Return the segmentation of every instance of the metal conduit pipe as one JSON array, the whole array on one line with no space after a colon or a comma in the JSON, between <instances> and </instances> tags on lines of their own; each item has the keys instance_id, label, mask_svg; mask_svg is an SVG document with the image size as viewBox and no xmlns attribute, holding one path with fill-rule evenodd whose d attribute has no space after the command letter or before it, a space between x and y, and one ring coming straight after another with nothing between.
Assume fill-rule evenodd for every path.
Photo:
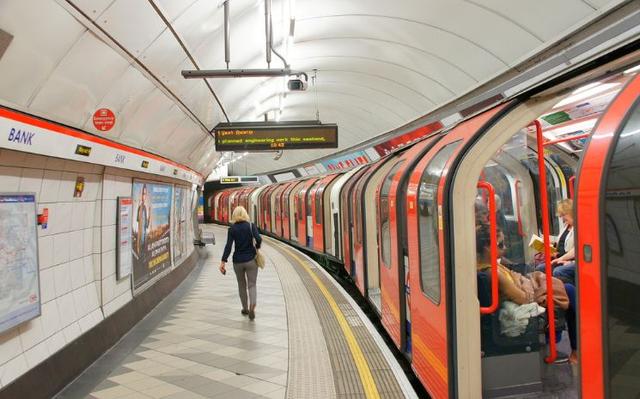
<instances>
[{"instance_id":1,"label":"metal conduit pipe","mask_svg":"<svg viewBox=\"0 0 640 399\"><path fill-rule=\"evenodd\" d=\"M272 35L271 20L271 0L265 0L265 24L266 46L266 59L268 67L270 69L272 46L272 40L271 33Z\"/></svg>"},{"instance_id":2,"label":"metal conduit pipe","mask_svg":"<svg viewBox=\"0 0 640 399\"><path fill-rule=\"evenodd\" d=\"M230 57L230 21L229 4L229 0L224 1L224 30L225 52L225 60L227 69L229 69Z\"/></svg>"}]
</instances>

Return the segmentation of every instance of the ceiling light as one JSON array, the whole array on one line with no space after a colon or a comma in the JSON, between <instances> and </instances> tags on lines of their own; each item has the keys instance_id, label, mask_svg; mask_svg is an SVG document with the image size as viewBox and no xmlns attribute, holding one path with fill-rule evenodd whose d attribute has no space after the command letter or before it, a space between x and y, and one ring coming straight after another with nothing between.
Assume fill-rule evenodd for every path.
<instances>
[{"instance_id":1,"label":"ceiling light","mask_svg":"<svg viewBox=\"0 0 640 399\"><path fill-rule=\"evenodd\" d=\"M624 71L624 74L629 74L634 73L640 71L640 65L638 65Z\"/></svg>"},{"instance_id":2,"label":"ceiling light","mask_svg":"<svg viewBox=\"0 0 640 399\"><path fill-rule=\"evenodd\" d=\"M572 94L577 94L584 91L588 90L601 84L601 82L592 82L577 89L572 92Z\"/></svg>"},{"instance_id":3,"label":"ceiling light","mask_svg":"<svg viewBox=\"0 0 640 399\"><path fill-rule=\"evenodd\" d=\"M556 104L553 109L559 108L572 103L579 101L584 100L595 95L606 91L616 86L621 85L618 83L609 83L605 84L600 84L580 92L576 94L573 94Z\"/></svg>"}]
</instances>

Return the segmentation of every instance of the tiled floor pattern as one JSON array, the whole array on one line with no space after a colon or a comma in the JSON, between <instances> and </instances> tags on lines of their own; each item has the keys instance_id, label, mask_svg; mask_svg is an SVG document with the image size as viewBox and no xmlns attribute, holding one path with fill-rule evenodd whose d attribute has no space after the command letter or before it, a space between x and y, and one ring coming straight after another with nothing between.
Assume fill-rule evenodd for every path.
<instances>
[{"instance_id":1,"label":"tiled floor pattern","mask_svg":"<svg viewBox=\"0 0 640 399\"><path fill-rule=\"evenodd\" d=\"M211 398L284 398L287 384L288 348L287 319L281 285L275 268L267 267L259 276L259 303L254 322L240 314L240 305L233 268L229 266L226 276L222 276L217 269L223 245L206 246L209 254L196 280L186 294L147 337L101 382L90 391L89 398L109 399L118 398L178 398L182 399ZM93 378L89 369L77 380L74 384L84 384ZM87 397L83 395L72 394L73 383L59 398Z\"/></svg>"},{"instance_id":2,"label":"tiled floor pattern","mask_svg":"<svg viewBox=\"0 0 640 399\"><path fill-rule=\"evenodd\" d=\"M351 356L328 304L307 272L273 242L265 243L263 251L268 264L258 277L258 305L254 322L241 315L233 267L227 267L227 276L222 276L217 270L226 229L216 226L204 226L205 230L213 231L218 239L218 245L206 247L207 258L194 271L181 286L143 320L117 345L83 373L78 379L58 395L58 399L89 397L102 399L131 398L286 398L343 399L364 397L362 386ZM381 398L403 397L397 381L356 313L327 278L316 269L317 274L327 287L345 314L361 346L376 381Z\"/></svg>"},{"instance_id":3,"label":"tiled floor pattern","mask_svg":"<svg viewBox=\"0 0 640 399\"><path fill-rule=\"evenodd\" d=\"M328 305L326 300L309 273L296 263L301 259L329 291L347 320L363 353L374 379L378 392L382 398L404 398L404 395L389 364L360 318L351 305L324 273L320 271L318 266L302 257L293 258L285 252L286 263L297 265L293 270L298 273L308 290L320 320L325 338L333 372L337 398L345 398L364 397L364 389L362 382L345 337L335 316Z\"/></svg>"}]
</instances>

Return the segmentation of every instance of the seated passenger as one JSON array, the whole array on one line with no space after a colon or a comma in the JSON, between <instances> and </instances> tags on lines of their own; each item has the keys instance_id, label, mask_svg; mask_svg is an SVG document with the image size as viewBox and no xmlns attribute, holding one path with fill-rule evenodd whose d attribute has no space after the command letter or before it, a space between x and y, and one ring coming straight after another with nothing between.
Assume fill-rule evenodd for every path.
<instances>
[{"instance_id":1,"label":"seated passenger","mask_svg":"<svg viewBox=\"0 0 640 399\"><path fill-rule=\"evenodd\" d=\"M520 305L534 302L534 292L531 280L501 264L499 259L498 264L498 269L499 287L501 299L508 300ZM478 271L491 270L491 249L490 228L489 224L480 222L476 227L476 244L477 266ZM497 228L498 258L505 252L504 236L503 232Z\"/></svg>"},{"instance_id":2,"label":"seated passenger","mask_svg":"<svg viewBox=\"0 0 640 399\"><path fill-rule=\"evenodd\" d=\"M550 263L553 269L553 276L560 279L565 282L575 285L575 252L574 247L575 243L574 236L574 230L573 203L571 199L566 199L558 202L557 209L557 215L562 218L564 226L556 244L557 253ZM537 266L535 270L545 272L545 266L543 262Z\"/></svg>"},{"instance_id":3,"label":"seated passenger","mask_svg":"<svg viewBox=\"0 0 640 399\"><path fill-rule=\"evenodd\" d=\"M535 272L525 276L508 268L498 262L499 293L502 301L507 300L520 305L536 302L540 305L546 306L546 276L541 272ZM572 352L569 359L574 365L577 361L576 312L575 286L571 284L563 283L557 279L553 279L554 303L557 307L566 310L565 314ZM487 272L491 270L491 258L490 251L491 245L489 224L479 223L476 227L476 242L477 270ZM497 231L498 251L499 258L505 249L503 232L499 228ZM557 331L558 340L560 335Z\"/></svg>"}]
</instances>

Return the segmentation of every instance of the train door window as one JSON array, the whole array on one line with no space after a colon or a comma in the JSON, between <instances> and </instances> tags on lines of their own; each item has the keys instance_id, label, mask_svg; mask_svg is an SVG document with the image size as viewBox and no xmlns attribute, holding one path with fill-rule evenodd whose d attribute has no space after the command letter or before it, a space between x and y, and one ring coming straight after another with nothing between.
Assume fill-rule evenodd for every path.
<instances>
[{"instance_id":1,"label":"train door window","mask_svg":"<svg viewBox=\"0 0 640 399\"><path fill-rule=\"evenodd\" d=\"M319 186L315 193L315 224L320 224L322 221L322 196L324 191L323 187Z\"/></svg>"},{"instance_id":2,"label":"train door window","mask_svg":"<svg viewBox=\"0 0 640 399\"><path fill-rule=\"evenodd\" d=\"M439 235L441 212L438 208L438 193L440 180L448 160L461 142L457 141L449 144L442 148L434 157L427 166L421 178L419 187L418 200L419 233L420 245L420 273L422 290L432 302L439 304L441 296L440 287L440 262Z\"/></svg>"},{"instance_id":3,"label":"train door window","mask_svg":"<svg viewBox=\"0 0 640 399\"><path fill-rule=\"evenodd\" d=\"M313 199L312 192L316 186L318 184L316 183L315 183L307 190L306 195L306 216L311 218L312 214L312 203Z\"/></svg>"},{"instance_id":4,"label":"train door window","mask_svg":"<svg viewBox=\"0 0 640 399\"><path fill-rule=\"evenodd\" d=\"M604 242L606 290L606 298L605 307L608 320L603 326L608 348L608 367L604 367L608 374L609 392L611 397L637 397L640 393L640 368L637 363L640 355L640 308L636 299L640 286L640 250L638 246L640 239L640 103L636 102L635 108L621 131L607 172L605 196L605 212L606 218Z\"/></svg>"},{"instance_id":5,"label":"train door window","mask_svg":"<svg viewBox=\"0 0 640 399\"><path fill-rule=\"evenodd\" d=\"M387 268L391 266L390 252L391 250L391 241L389 217L390 210L389 203L389 199L388 199L391 186L395 175L404 162L405 161L398 161L391 169L385 178L385 179L380 190L380 195L378 207L380 214L381 241L381 251L383 262Z\"/></svg>"}]
</instances>

